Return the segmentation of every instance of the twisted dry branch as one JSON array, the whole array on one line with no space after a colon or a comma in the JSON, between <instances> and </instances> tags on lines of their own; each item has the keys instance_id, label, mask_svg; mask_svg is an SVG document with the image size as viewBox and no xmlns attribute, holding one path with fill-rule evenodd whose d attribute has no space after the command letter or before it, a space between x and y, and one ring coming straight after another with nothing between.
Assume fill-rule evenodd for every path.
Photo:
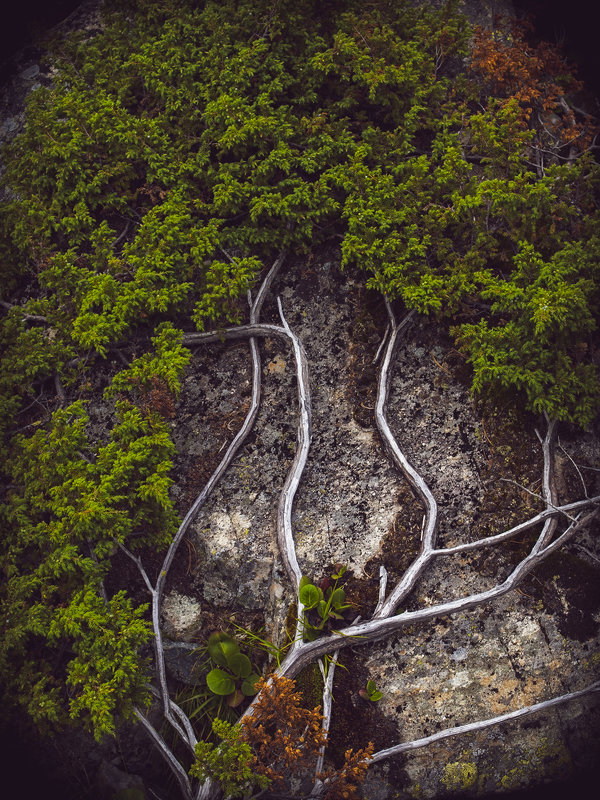
<instances>
[{"instance_id":1,"label":"twisted dry branch","mask_svg":"<svg viewBox=\"0 0 600 800\"><path fill-rule=\"evenodd\" d=\"M566 694L506 713L489 719L441 730L429 736L409 742L396 745L373 754L369 760L370 764L383 760L388 757L415 750L447 738L472 732L477 732L492 726L533 714L545 711L562 704L578 699L595 692L600 692L600 682L596 682L581 690Z\"/></svg>"},{"instance_id":2,"label":"twisted dry branch","mask_svg":"<svg viewBox=\"0 0 600 800\"><path fill-rule=\"evenodd\" d=\"M378 604L370 620L353 623L338 631L310 642L303 641L303 608L298 596L299 584L302 573L297 558L291 520L294 500L307 461L311 438L311 410L308 361L301 342L288 325L278 300L281 326L259 322L260 308L285 254L281 254L264 281L250 312L250 323L216 332L184 334L185 345L204 345L223 340L249 339L253 366L253 384L250 410L221 462L187 513L166 555L156 585L152 586L140 562L139 567L152 596L152 616L155 635L156 668L164 715L192 750L196 742L192 727L184 712L169 699L159 616L165 582L177 549L186 531L229 466L254 424L260 403L261 364L256 339L260 337L279 337L291 343L296 369L298 400L298 424L296 453L280 494L277 513L277 537L280 554L297 600L297 627L295 640L275 673L292 679L317 659L345 648L380 640L408 626L471 609L495 600L514 589L534 567L561 547L592 520L600 507L600 496L557 506L553 466L556 423L547 420L547 431L542 443L543 463L542 495L546 508L528 520L497 535L450 547L436 548L438 513L436 501L422 476L410 463L400 448L388 424L386 410L395 354L401 333L407 328L413 316L413 311L397 325L390 303L385 299L390 324L378 353L384 353L378 383L375 419L386 453L411 486L425 509L420 549L400 580L386 598L387 574L382 568ZM528 555L517 564L503 581L486 590L399 614L396 609L413 589L426 568L437 558L495 545L539 525L542 529ZM438 732L432 736L400 744L374 754L368 763L374 763L392 755L412 750L447 737L481 729L545 709L599 690L600 684L594 684L584 690L548 700L501 716ZM193 796L190 784L182 779L182 767L172 753L166 756L164 743L153 728L152 737L174 772L186 799ZM199 785L194 793L197 800L208 800L219 795L219 787L210 780ZM568 527L555 539L559 517L568 517ZM324 693L324 705L327 709L331 687L328 675ZM151 724L141 712L135 713L150 733ZM324 787L316 781L311 795L317 797ZM244 714L252 715L258 695ZM320 754L317 767L322 766L324 754Z\"/></svg>"}]
</instances>

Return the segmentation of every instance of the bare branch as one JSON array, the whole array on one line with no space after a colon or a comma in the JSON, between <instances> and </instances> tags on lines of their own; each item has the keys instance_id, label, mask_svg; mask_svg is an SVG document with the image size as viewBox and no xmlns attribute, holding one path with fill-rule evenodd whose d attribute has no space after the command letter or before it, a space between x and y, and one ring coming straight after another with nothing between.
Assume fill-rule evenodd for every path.
<instances>
[{"instance_id":1,"label":"bare branch","mask_svg":"<svg viewBox=\"0 0 600 800\"><path fill-rule=\"evenodd\" d=\"M160 617L163 591L168 572L180 544L189 526L212 491L234 458L253 426L260 406L260 389L261 369L260 356L255 339L251 337L250 343L253 371L252 393L250 408L240 429L229 446L223 458L203 489L190 508L173 539L164 559L155 587L153 587L139 559L134 556L124 547L125 552L137 565L151 594L152 600L152 619L154 635L156 672L159 683L163 707L163 714L184 741L193 752L197 741L192 725L182 709L170 699L167 681ZM265 296L265 286L269 287L282 264L286 253L282 252L269 271L250 312L251 322L257 321ZM203 784L199 796L210 796L203 794L205 789ZM173 714L179 718L184 728L178 723Z\"/></svg>"},{"instance_id":2,"label":"bare branch","mask_svg":"<svg viewBox=\"0 0 600 800\"><path fill-rule=\"evenodd\" d=\"M558 444L561 451L569 460L576 471L578 475L582 485L584 495L587 499L589 497L586 484L580 469L579 467L571 456L562 445L559 439Z\"/></svg>"},{"instance_id":3,"label":"bare branch","mask_svg":"<svg viewBox=\"0 0 600 800\"><path fill-rule=\"evenodd\" d=\"M259 410L260 398L260 366L258 362L258 350L255 345L251 349L253 360L253 379L251 403L250 408L240 429L229 446L223 458L203 489L189 509L171 543L163 562L156 584L155 588L152 592L152 618L155 637L155 646L158 678L162 689L163 705L163 710L166 716L170 717L170 708L160 624L160 614L165 583L168 572L179 546L187 530L210 494L230 464L252 428Z\"/></svg>"},{"instance_id":4,"label":"bare branch","mask_svg":"<svg viewBox=\"0 0 600 800\"><path fill-rule=\"evenodd\" d=\"M140 557L135 555L120 542L115 540L115 542L120 549L132 560L138 569L144 581L149 592L152 594L154 593L154 588L144 568Z\"/></svg>"},{"instance_id":5,"label":"bare branch","mask_svg":"<svg viewBox=\"0 0 600 800\"><path fill-rule=\"evenodd\" d=\"M136 716L153 740L154 743L166 761L176 778L181 789L183 795L186 800L192 800L192 791L189 779L187 773L179 762L175 757L160 735L144 714L138 708L134 708L134 712Z\"/></svg>"},{"instance_id":6,"label":"bare branch","mask_svg":"<svg viewBox=\"0 0 600 800\"><path fill-rule=\"evenodd\" d=\"M184 344L208 343L222 339L239 339L254 336L274 336L286 338L291 342L296 362L298 397L300 409L300 417L297 436L298 446L294 460L286 478L280 497L278 512L278 540L282 559L295 591L297 592L301 573L297 561L291 525L291 513L294 498L307 458L311 435L311 409L307 358L302 344L289 328L263 323L256 323L226 329L221 332L216 332L184 335ZM185 530L206 498L201 495L188 512L181 526ZM224 472L229 464L227 453L222 462Z\"/></svg>"},{"instance_id":7,"label":"bare branch","mask_svg":"<svg viewBox=\"0 0 600 800\"><path fill-rule=\"evenodd\" d=\"M191 746L192 752L194 752L194 748L198 741L189 719L185 713L178 704L176 704L171 698L169 705L170 710L177 715L186 731L187 739ZM150 685L149 688L151 692L157 699L162 700L162 694L155 686Z\"/></svg>"},{"instance_id":8,"label":"bare branch","mask_svg":"<svg viewBox=\"0 0 600 800\"><path fill-rule=\"evenodd\" d=\"M386 569L384 565L382 564L379 571L380 577L379 592L378 601L377 605L375 609L374 616L377 615L379 610L383 604L385 600L385 596L386 592L388 574Z\"/></svg>"},{"instance_id":9,"label":"bare branch","mask_svg":"<svg viewBox=\"0 0 600 800\"><path fill-rule=\"evenodd\" d=\"M127 235L129 231L131 224L131 220L128 219L123 230L117 237L114 241L111 246L114 251L121 242Z\"/></svg>"},{"instance_id":10,"label":"bare branch","mask_svg":"<svg viewBox=\"0 0 600 800\"><path fill-rule=\"evenodd\" d=\"M442 730L426 737L397 745L374 753L369 762L371 764L383 760L388 757L415 750L446 738L477 731L508 721L512 721L531 714L547 710L556 706L585 696L592 693L600 691L600 682L596 682L582 690L566 694L519 709L496 717Z\"/></svg>"},{"instance_id":11,"label":"bare branch","mask_svg":"<svg viewBox=\"0 0 600 800\"><path fill-rule=\"evenodd\" d=\"M554 449L556 434L556 420L550 421L546 414L547 430L546 435L542 443L543 458L544 462L542 483L543 495L547 508L553 507L557 501L557 493L554 474ZM557 521L555 517L551 517L545 522L541 533L532 551L536 552L542 549L547 543L551 541L557 526Z\"/></svg>"},{"instance_id":12,"label":"bare branch","mask_svg":"<svg viewBox=\"0 0 600 800\"><path fill-rule=\"evenodd\" d=\"M322 699L323 715L322 730L327 740L331 720L333 692L332 691L334 677L339 651L335 651L326 671L322 660L319 658L319 666L323 679L324 683ZM318 780L318 776L323 770L326 745L325 742L320 748L315 770L315 784L311 796L319 792L322 782Z\"/></svg>"},{"instance_id":13,"label":"bare branch","mask_svg":"<svg viewBox=\"0 0 600 800\"><path fill-rule=\"evenodd\" d=\"M496 544L509 539L532 528L551 517L563 514L573 520L569 512L583 510L592 506L600 504L600 495L592 498L546 509L533 517L501 533L471 542L432 551L432 555L449 555L468 551Z\"/></svg>"},{"instance_id":14,"label":"bare branch","mask_svg":"<svg viewBox=\"0 0 600 800\"><path fill-rule=\"evenodd\" d=\"M63 385L58 374L55 374L54 381L56 393L59 403L62 408L66 402L66 393Z\"/></svg>"},{"instance_id":15,"label":"bare branch","mask_svg":"<svg viewBox=\"0 0 600 800\"><path fill-rule=\"evenodd\" d=\"M390 331L390 324L388 323L383 336L381 342L375 355L372 362L373 366L376 366L379 361L385 345L388 335Z\"/></svg>"},{"instance_id":16,"label":"bare branch","mask_svg":"<svg viewBox=\"0 0 600 800\"><path fill-rule=\"evenodd\" d=\"M298 593L300 580L302 576L297 560L291 522L293 503L308 456L311 438L311 403L307 357L301 342L291 331L284 316L280 300L278 297L278 308L283 325L292 344L296 364L299 412L296 453L280 495L277 518L278 538L280 552L295 592ZM298 618L303 614L299 603Z\"/></svg>"},{"instance_id":17,"label":"bare branch","mask_svg":"<svg viewBox=\"0 0 600 800\"><path fill-rule=\"evenodd\" d=\"M354 625L311 642L306 642L300 647L288 653L276 673L292 678L318 657L342 648L364 644L384 638L405 627L443 616L466 611L497 599L518 586L530 571L568 541L577 532L587 526L598 513L598 509L595 510L571 524L565 532L553 542L542 549L533 551L520 562L503 582L483 591L452 600L385 618L376 618Z\"/></svg>"},{"instance_id":18,"label":"bare branch","mask_svg":"<svg viewBox=\"0 0 600 800\"><path fill-rule=\"evenodd\" d=\"M600 558L591 552L589 549L582 545L577 543L575 546L581 551L585 553L590 559L600 564Z\"/></svg>"},{"instance_id":19,"label":"bare branch","mask_svg":"<svg viewBox=\"0 0 600 800\"><path fill-rule=\"evenodd\" d=\"M250 323L258 322L266 296L271 287L273 282L286 258L287 254L287 250L282 250L262 282L251 310L250 317Z\"/></svg>"},{"instance_id":20,"label":"bare branch","mask_svg":"<svg viewBox=\"0 0 600 800\"><path fill-rule=\"evenodd\" d=\"M390 324L390 333L379 377L375 416L376 424L382 438L385 449L393 462L403 474L425 507L426 521L419 554L387 599L377 607L374 618L383 618L392 614L400 602L412 589L431 557L431 553L435 540L437 524L437 504L429 488L421 476L408 461L401 450L387 423L386 408L393 360L400 333L407 327L414 315L414 310L408 314L398 326L389 301L385 298Z\"/></svg>"}]
</instances>

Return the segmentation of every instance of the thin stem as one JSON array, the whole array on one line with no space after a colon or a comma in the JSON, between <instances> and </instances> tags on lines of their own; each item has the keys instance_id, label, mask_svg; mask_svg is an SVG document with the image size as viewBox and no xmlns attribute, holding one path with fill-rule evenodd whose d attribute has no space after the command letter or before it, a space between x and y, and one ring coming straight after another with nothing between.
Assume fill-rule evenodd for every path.
<instances>
[{"instance_id":1,"label":"thin stem","mask_svg":"<svg viewBox=\"0 0 600 800\"><path fill-rule=\"evenodd\" d=\"M279 548L287 572L297 595L300 581L302 574L297 561L291 521L294 499L307 461L311 439L311 403L308 368L308 363L304 349L300 341L292 332L284 316L280 299L278 298L279 313L285 330L292 344L295 359L297 374L298 403L300 412L297 433L297 447L294 459L286 477L280 496L277 517L277 528ZM298 617L301 618L302 609L298 605Z\"/></svg>"},{"instance_id":2,"label":"thin stem","mask_svg":"<svg viewBox=\"0 0 600 800\"><path fill-rule=\"evenodd\" d=\"M326 741L327 739L331 721L333 693L332 693L334 677L339 651L335 651L326 671L322 660L319 660L319 667L323 678L324 684L322 697L323 713L322 730ZM315 785L313 789L314 794L317 790L317 786L322 783L317 777L322 773L323 769L326 745L326 742L320 747L315 769Z\"/></svg>"},{"instance_id":3,"label":"thin stem","mask_svg":"<svg viewBox=\"0 0 600 800\"><path fill-rule=\"evenodd\" d=\"M576 471L580 479L585 497L588 498L588 493L586 484L580 469L579 467L571 456L562 445L558 440L558 445L561 451L569 460Z\"/></svg>"},{"instance_id":4,"label":"thin stem","mask_svg":"<svg viewBox=\"0 0 600 800\"><path fill-rule=\"evenodd\" d=\"M553 507L557 501L557 492L554 474L554 450L557 420L550 421L546 414L547 428L546 435L542 444L543 457L544 461L542 486L543 490L543 495L547 508ZM546 544L552 540L558 524L555 517L549 517L545 523L538 539L531 552L536 552L544 548Z\"/></svg>"},{"instance_id":5,"label":"thin stem","mask_svg":"<svg viewBox=\"0 0 600 800\"><path fill-rule=\"evenodd\" d=\"M496 544L509 539L535 526L551 517L563 514L572 520L569 511L580 511L600 503L600 495L594 497L559 506L548 508L529 519L501 533L471 542L432 551L432 555L450 555L464 552Z\"/></svg>"}]
</instances>

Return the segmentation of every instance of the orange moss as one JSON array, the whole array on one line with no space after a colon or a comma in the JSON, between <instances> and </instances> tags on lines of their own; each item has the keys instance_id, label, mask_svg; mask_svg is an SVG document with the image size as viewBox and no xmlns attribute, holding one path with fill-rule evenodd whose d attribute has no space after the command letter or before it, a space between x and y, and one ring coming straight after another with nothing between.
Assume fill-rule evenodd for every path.
<instances>
[{"instance_id":1,"label":"orange moss","mask_svg":"<svg viewBox=\"0 0 600 800\"><path fill-rule=\"evenodd\" d=\"M294 680L274 675L269 679L261 678L256 685L258 696L253 715L241 720L242 738L250 744L255 758L251 766L253 771L270 779L276 788L282 788L286 777L314 768L320 749L327 740L322 728L323 717L318 706L311 710L301 707L302 694L296 690ZM369 761L374 749L370 742L367 747L355 752L351 749L346 751L344 765L338 770L327 770L318 777L327 785L324 800L355 800L357 787L364 780Z\"/></svg>"},{"instance_id":2,"label":"orange moss","mask_svg":"<svg viewBox=\"0 0 600 800\"><path fill-rule=\"evenodd\" d=\"M512 22L510 33L489 30L481 28L476 29L470 67L470 72L483 80L487 90L504 104L511 100L517 100L522 111L521 120L523 127L535 128L559 141L561 145L575 148L576 153L582 152L591 145L594 132L588 118L578 122L573 111L564 103L565 92L576 92L582 90L582 83L574 77L573 70L566 62L556 47L546 42L533 45L528 42L526 36L531 26L527 23Z\"/></svg>"}]
</instances>

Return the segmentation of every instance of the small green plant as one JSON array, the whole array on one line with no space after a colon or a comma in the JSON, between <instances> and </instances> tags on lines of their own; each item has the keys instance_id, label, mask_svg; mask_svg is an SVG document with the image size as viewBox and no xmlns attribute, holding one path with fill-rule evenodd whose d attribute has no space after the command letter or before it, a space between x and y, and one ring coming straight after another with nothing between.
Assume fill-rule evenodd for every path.
<instances>
[{"instance_id":1,"label":"small green plant","mask_svg":"<svg viewBox=\"0 0 600 800\"><path fill-rule=\"evenodd\" d=\"M256 693L255 686L260 677L253 669L249 658L241 652L238 643L225 632L216 632L209 637L208 650L211 660L218 666L210 670L206 677L206 681L210 691L219 696L226 696L228 705L236 708L243 700L245 696L250 697Z\"/></svg>"},{"instance_id":2,"label":"small green plant","mask_svg":"<svg viewBox=\"0 0 600 800\"><path fill-rule=\"evenodd\" d=\"M287 643L279 647L274 644L260 635L264 629L261 629L256 632L233 623L233 626L239 634L239 639L242 641L243 645L263 651L268 657L276 662L279 668L282 658L285 652L291 644L291 640Z\"/></svg>"},{"instance_id":3,"label":"small green plant","mask_svg":"<svg viewBox=\"0 0 600 800\"><path fill-rule=\"evenodd\" d=\"M299 599L304 607L304 623L305 633L308 639L315 639L320 632L326 629L331 620L344 620L343 612L352 607L346 602L345 591L339 584L347 569L344 565L339 567L336 572L332 574L331 579L327 578L318 586L312 583L308 577L303 576L300 582Z\"/></svg>"},{"instance_id":4,"label":"small green plant","mask_svg":"<svg viewBox=\"0 0 600 800\"><path fill-rule=\"evenodd\" d=\"M359 690L359 695L364 699L369 701L376 702L380 700L383 696L382 692L378 690L378 689L374 681L369 679L366 685L366 689Z\"/></svg>"},{"instance_id":5,"label":"small green plant","mask_svg":"<svg viewBox=\"0 0 600 800\"><path fill-rule=\"evenodd\" d=\"M204 680L192 686L185 686L175 697L175 701L184 711L193 724L199 740L212 740L212 723L216 718L227 722L235 723L239 716L238 711L229 705L227 696L220 696L212 692ZM203 647L206 657L197 667L198 674L204 675L212 666L207 650Z\"/></svg>"},{"instance_id":6,"label":"small green plant","mask_svg":"<svg viewBox=\"0 0 600 800\"><path fill-rule=\"evenodd\" d=\"M253 787L264 789L271 783L270 778L254 772L252 768L255 758L249 743L243 740L240 724L233 725L222 720L214 719L212 726L213 732L220 741L217 745L204 741L198 743L195 748L196 760L190 770L190 775L203 781L209 778L220 782L226 797L249 797Z\"/></svg>"}]
</instances>

